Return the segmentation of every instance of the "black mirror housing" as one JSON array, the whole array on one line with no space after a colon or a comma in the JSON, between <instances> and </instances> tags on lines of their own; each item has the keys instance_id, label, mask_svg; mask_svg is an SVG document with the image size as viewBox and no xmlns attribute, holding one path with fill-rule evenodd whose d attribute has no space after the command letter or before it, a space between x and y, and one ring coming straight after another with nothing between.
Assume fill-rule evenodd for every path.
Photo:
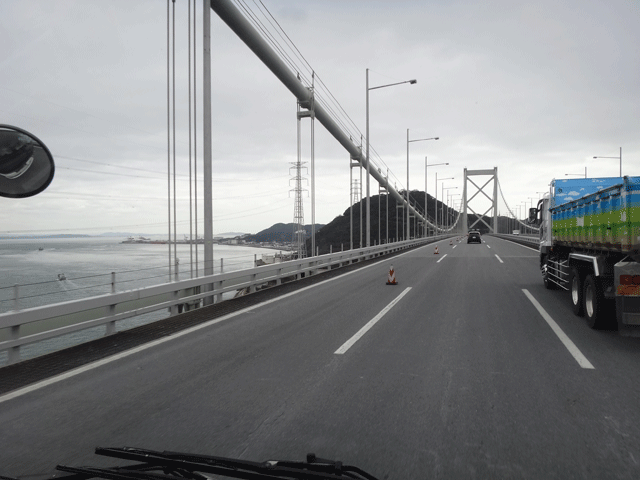
<instances>
[{"instance_id":1,"label":"black mirror housing","mask_svg":"<svg viewBox=\"0 0 640 480\"><path fill-rule=\"evenodd\" d=\"M33 196L45 190L52 181L55 171L55 167L53 157L47 147L36 137L30 133L17 127L0 124L0 196L12 198L21 198Z\"/></svg>"}]
</instances>

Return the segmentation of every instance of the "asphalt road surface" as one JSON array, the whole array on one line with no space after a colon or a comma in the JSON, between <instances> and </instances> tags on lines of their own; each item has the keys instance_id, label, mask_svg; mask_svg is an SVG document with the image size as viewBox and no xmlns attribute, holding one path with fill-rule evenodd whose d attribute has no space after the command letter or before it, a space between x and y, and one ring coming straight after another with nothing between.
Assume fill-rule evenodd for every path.
<instances>
[{"instance_id":1,"label":"asphalt road surface","mask_svg":"<svg viewBox=\"0 0 640 480\"><path fill-rule=\"evenodd\" d=\"M0 397L0 474L24 478L52 473L55 465L114 465L114 460L94 456L93 448L131 446L262 460L273 459L303 460L308 452L358 466L382 479L477 478L524 478L569 479L640 478L640 339L589 329L583 319L573 316L566 292L544 290L539 272L537 251L487 235L480 244L440 242L437 256L433 244L374 264L150 345L88 366L47 383ZM394 265L398 286L385 285L390 262Z\"/></svg>"}]
</instances>

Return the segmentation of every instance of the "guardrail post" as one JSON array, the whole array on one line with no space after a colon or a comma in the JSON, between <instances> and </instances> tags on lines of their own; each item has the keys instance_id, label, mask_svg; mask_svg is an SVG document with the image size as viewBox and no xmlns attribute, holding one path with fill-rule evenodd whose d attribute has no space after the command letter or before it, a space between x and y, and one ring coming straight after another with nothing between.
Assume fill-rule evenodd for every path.
<instances>
[{"instance_id":1,"label":"guardrail post","mask_svg":"<svg viewBox=\"0 0 640 480\"><path fill-rule=\"evenodd\" d=\"M332 251L332 245L330 245L330 254L334 253Z\"/></svg>"},{"instance_id":2,"label":"guardrail post","mask_svg":"<svg viewBox=\"0 0 640 480\"><path fill-rule=\"evenodd\" d=\"M279 268L277 271L276 286L281 285L281 282L282 268Z\"/></svg>"},{"instance_id":3,"label":"guardrail post","mask_svg":"<svg viewBox=\"0 0 640 480\"><path fill-rule=\"evenodd\" d=\"M253 266L256 267L257 267L257 254L254 254L254 262Z\"/></svg>"},{"instance_id":4,"label":"guardrail post","mask_svg":"<svg viewBox=\"0 0 640 480\"><path fill-rule=\"evenodd\" d=\"M251 278L251 282L252 282L250 286L249 293L253 293L257 290L256 289L255 283L257 274L252 274Z\"/></svg>"},{"instance_id":5,"label":"guardrail post","mask_svg":"<svg viewBox=\"0 0 640 480\"><path fill-rule=\"evenodd\" d=\"M220 273L224 273L223 257L222 259L221 257L220 262Z\"/></svg>"},{"instance_id":6,"label":"guardrail post","mask_svg":"<svg viewBox=\"0 0 640 480\"><path fill-rule=\"evenodd\" d=\"M18 346L11 347L8 352L8 363L9 365L20 361L20 345L16 345ZM11 340L15 340L19 339L20 335L20 325L16 325L11 327Z\"/></svg>"},{"instance_id":7,"label":"guardrail post","mask_svg":"<svg viewBox=\"0 0 640 480\"><path fill-rule=\"evenodd\" d=\"M20 285L16 284L14 286L14 309L15 311L19 311L19 286Z\"/></svg>"},{"instance_id":8,"label":"guardrail post","mask_svg":"<svg viewBox=\"0 0 640 480\"><path fill-rule=\"evenodd\" d=\"M218 303L222 301L222 292L218 293L214 296L214 303ZM218 281L220 282L216 282L217 286L218 286L217 290L222 290L223 286L223 281ZM215 286L214 289L215 291Z\"/></svg>"},{"instance_id":9,"label":"guardrail post","mask_svg":"<svg viewBox=\"0 0 640 480\"><path fill-rule=\"evenodd\" d=\"M111 335L115 333L115 321L111 321L106 324L105 336ZM111 271L111 293L115 295L116 289L115 285L116 279L116 273ZM115 311L116 305L112 303L109 307L109 316L115 316Z\"/></svg>"}]
</instances>

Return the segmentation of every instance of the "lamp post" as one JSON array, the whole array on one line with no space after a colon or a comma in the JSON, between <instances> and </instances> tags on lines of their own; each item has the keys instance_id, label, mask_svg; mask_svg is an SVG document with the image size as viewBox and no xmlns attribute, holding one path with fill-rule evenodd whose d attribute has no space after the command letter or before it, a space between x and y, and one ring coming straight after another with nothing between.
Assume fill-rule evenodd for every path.
<instances>
[{"instance_id":1,"label":"lamp post","mask_svg":"<svg viewBox=\"0 0 640 480\"><path fill-rule=\"evenodd\" d=\"M459 196L462 194L456 194L452 193L448 195L451 200L451 202L453 206L454 212L455 210L455 200L453 199L455 196Z\"/></svg>"},{"instance_id":2,"label":"lamp post","mask_svg":"<svg viewBox=\"0 0 640 480\"><path fill-rule=\"evenodd\" d=\"M446 201L447 211L447 217L445 222L444 223L448 230L449 223L448 225L449 220L448 215L448 203L449 201L447 196L447 203ZM456 189L459 187L450 187L444 188L443 186L442 190L443 196L444 199L444 190ZM443 215L443 220L444 218L444 213ZM448 193L447 194L448 196Z\"/></svg>"},{"instance_id":3,"label":"lamp post","mask_svg":"<svg viewBox=\"0 0 640 480\"><path fill-rule=\"evenodd\" d=\"M408 83L410 84L414 84L418 83L415 79L378 86L369 88L369 70L367 67L366 72L366 154L367 174L366 191L367 195L366 204L366 246L370 247L370 162L369 147L370 143L369 132L369 91L386 87Z\"/></svg>"},{"instance_id":4,"label":"lamp post","mask_svg":"<svg viewBox=\"0 0 640 480\"><path fill-rule=\"evenodd\" d=\"M582 176L582 174L565 173L565 176ZM584 178L586 179L587 177L587 167L585 166Z\"/></svg>"},{"instance_id":5,"label":"lamp post","mask_svg":"<svg viewBox=\"0 0 640 480\"><path fill-rule=\"evenodd\" d=\"M459 200L454 200L453 203L453 207L458 213L459 216L462 202L462 199ZM460 224L458 222L458 227L457 229L459 233L460 228ZM460 194L454 194L457 196L462 195Z\"/></svg>"},{"instance_id":6,"label":"lamp post","mask_svg":"<svg viewBox=\"0 0 640 480\"><path fill-rule=\"evenodd\" d=\"M619 176L622 177L622 149L621 146L619 152L619 157L598 156L596 156L592 157L595 159L601 158L614 159L619 158L620 166Z\"/></svg>"},{"instance_id":7,"label":"lamp post","mask_svg":"<svg viewBox=\"0 0 640 480\"><path fill-rule=\"evenodd\" d=\"M409 129L407 129L407 142L406 146L407 154L407 238L409 239L410 236L409 223L410 214L409 195L409 144L415 142L431 140L439 140L439 137L434 137L418 139L410 140L409 137Z\"/></svg>"},{"instance_id":8,"label":"lamp post","mask_svg":"<svg viewBox=\"0 0 640 480\"><path fill-rule=\"evenodd\" d=\"M426 230L426 221L428 209L427 208L428 203L427 202L427 167L430 166L449 165L449 163L442 163L428 164L427 161L427 156L425 156L425 232ZM437 210L437 206L436 204L436 208ZM426 232L425 235L426 237Z\"/></svg>"},{"instance_id":9,"label":"lamp post","mask_svg":"<svg viewBox=\"0 0 640 480\"><path fill-rule=\"evenodd\" d=\"M438 204L437 206L438 198L438 187L437 182L438 184L437 171L436 173L436 188L435 209L435 214L436 214L434 222L436 226L436 230L435 235L437 235L437 229L438 229L437 225L438 215L437 217ZM454 179L454 177L451 177L443 179L440 180L441 182Z\"/></svg>"}]
</instances>

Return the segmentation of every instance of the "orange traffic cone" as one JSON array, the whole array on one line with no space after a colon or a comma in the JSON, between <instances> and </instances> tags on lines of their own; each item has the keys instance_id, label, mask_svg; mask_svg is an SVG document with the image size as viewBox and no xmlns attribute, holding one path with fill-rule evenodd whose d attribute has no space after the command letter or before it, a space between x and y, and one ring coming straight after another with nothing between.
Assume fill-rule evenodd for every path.
<instances>
[{"instance_id":1,"label":"orange traffic cone","mask_svg":"<svg viewBox=\"0 0 640 480\"><path fill-rule=\"evenodd\" d=\"M434 254L439 254L438 248L437 244L435 247Z\"/></svg>"},{"instance_id":2,"label":"orange traffic cone","mask_svg":"<svg viewBox=\"0 0 640 480\"><path fill-rule=\"evenodd\" d=\"M452 240L450 240L450 245L452 245Z\"/></svg>"},{"instance_id":3,"label":"orange traffic cone","mask_svg":"<svg viewBox=\"0 0 640 480\"><path fill-rule=\"evenodd\" d=\"M391 264L388 276L387 285L396 285L397 283L395 276L395 272L392 265Z\"/></svg>"}]
</instances>

